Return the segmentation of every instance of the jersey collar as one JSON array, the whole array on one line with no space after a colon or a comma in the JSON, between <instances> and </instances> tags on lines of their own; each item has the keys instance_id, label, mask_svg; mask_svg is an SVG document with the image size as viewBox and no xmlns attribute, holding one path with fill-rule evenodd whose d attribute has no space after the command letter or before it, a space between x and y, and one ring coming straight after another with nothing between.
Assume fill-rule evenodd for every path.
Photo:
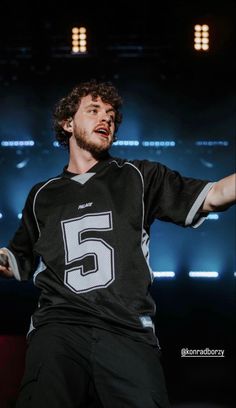
<instances>
[{"instance_id":1,"label":"jersey collar","mask_svg":"<svg viewBox=\"0 0 236 408\"><path fill-rule=\"evenodd\" d=\"M92 167L85 173L82 173L89 175L90 173L95 174L98 172L113 160L113 156L112 158L108 153L105 158L101 160ZM68 166L68 164L65 166L64 167L61 176L67 178L74 178L74 177L79 175L79 173L74 173L67 170Z\"/></svg>"}]
</instances>

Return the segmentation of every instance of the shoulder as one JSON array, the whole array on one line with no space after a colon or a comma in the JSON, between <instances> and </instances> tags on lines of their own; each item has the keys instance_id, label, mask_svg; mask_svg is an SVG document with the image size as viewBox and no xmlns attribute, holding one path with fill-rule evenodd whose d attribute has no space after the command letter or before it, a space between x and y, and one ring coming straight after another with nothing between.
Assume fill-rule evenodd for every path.
<instances>
[{"instance_id":1,"label":"shoulder","mask_svg":"<svg viewBox=\"0 0 236 408\"><path fill-rule=\"evenodd\" d=\"M120 158L114 157L112 157L110 161L110 164L115 163L118 167L122 167L126 165L130 165L137 168L139 170L146 169L150 169L160 167L165 167L165 166L158 162L155 162L144 159L146 160L144 160L132 159L134 160Z\"/></svg>"},{"instance_id":2,"label":"shoulder","mask_svg":"<svg viewBox=\"0 0 236 408\"><path fill-rule=\"evenodd\" d=\"M32 200L33 199L37 196L40 191L42 191L47 188L47 187L56 183L62 179L62 175L57 175L59 176L52 177L47 179L43 181L41 181L32 186L32 187L29 192L28 197L28 199Z\"/></svg>"},{"instance_id":3,"label":"shoulder","mask_svg":"<svg viewBox=\"0 0 236 408\"><path fill-rule=\"evenodd\" d=\"M145 178L147 176L154 173L157 174L162 174L166 172L167 168L166 166L158 162L154 162L149 160L140 160L136 159L132 160L124 159L113 157L110 163L115 163L118 167L122 167L126 166L133 167L136 171L140 173L141 176Z\"/></svg>"}]
</instances>

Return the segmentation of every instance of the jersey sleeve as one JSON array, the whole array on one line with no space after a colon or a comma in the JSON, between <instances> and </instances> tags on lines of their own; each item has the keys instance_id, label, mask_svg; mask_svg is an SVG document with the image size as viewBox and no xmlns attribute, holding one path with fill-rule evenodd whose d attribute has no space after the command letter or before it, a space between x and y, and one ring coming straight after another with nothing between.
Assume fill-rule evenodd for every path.
<instances>
[{"instance_id":1,"label":"jersey sleeve","mask_svg":"<svg viewBox=\"0 0 236 408\"><path fill-rule=\"evenodd\" d=\"M144 187L144 201L146 222L150 225L156 219L174 223L181 226L185 227L189 226L196 227L202 223L208 214L202 213L200 209L205 199L208 192L212 187L214 183L204 180L196 179L182 176L179 172L172 170L161 164L148 161L132 162L137 165L143 177Z\"/></svg>"},{"instance_id":2,"label":"jersey sleeve","mask_svg":"<svg viewBox=\"0 0 236 408\"><path fill-rule=\"evenodd\" d=\"M19 227L15 233L13 237L9 243L6 249L8 254L9 259L9 263L14 275L17 280L25 280L29 279L37 267L38 263L38 259L34 251L34 245L37 240L39 235L38 230L33 211L33 204L35 195L37 191L37 186L33 187L28 196L22 213L22 218Z\"/></svg>"}]
</instances>

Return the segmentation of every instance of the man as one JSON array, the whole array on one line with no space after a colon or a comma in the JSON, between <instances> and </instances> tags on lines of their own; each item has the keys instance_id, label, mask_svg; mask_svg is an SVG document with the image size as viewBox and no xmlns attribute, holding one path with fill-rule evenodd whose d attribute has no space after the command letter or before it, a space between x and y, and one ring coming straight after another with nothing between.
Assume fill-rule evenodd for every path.
<instances>
[{"instance_id":1,"label":"man","mask_svg":"<svg viewBox=\"0 0 236 408\"><path fill-rule=\"evenodd\" d=\"M8 247L1 249L2 259L1 274L23 280L33 275L35 285L42 290L38 307L32 318L30 330L25 373L22 383L17 407L56 407L151 408L155 407L168 408L169 404L160 361L160 346L154 332L152 319L155 313L154 302L149 293L152 278L148 263L148 246L150 225L156 218L185 226L198 226L209 211L221 211L235 203L235 174L214 183L186 178L160 164L147 161L129 161L111 157L108 153L121 120L121 99L112 84L91 82L81 84L59 102L54 114L56 135L59 143L69 148L69 163L60 175L33 187L26 201L21 224Z\"/></svg>"}]
</instances>

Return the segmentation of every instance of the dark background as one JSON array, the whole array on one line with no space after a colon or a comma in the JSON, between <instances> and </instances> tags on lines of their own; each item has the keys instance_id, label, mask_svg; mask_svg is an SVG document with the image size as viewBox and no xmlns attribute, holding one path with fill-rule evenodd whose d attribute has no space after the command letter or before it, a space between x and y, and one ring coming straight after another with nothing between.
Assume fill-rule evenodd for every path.
<instances>
[{"instance_id":1,"label":"dark background","mask_svg":"<svg viewBox=\"0 0 236 408\"><path fill-rule=\"evenodd\" d=\"M19 223L17 216L21 211L29 189L37 182L59 173L67 161L67 152L53 145L54 138L51 119L52 106L78 82L93 78L113 81L124 98L123 121L118 133L118 140L139 141L139 146L112 146L112 154L130 159L137 158L159 161L187 176L216 180L233 172L235 167L235 5L233 1L207 2L168 1L162 2L95 2L59 5L53 2L6 4L1 5L0 98L0 141L34 140L34 147L0 147L0 174L1 180L0 203L0 246L6 245ZM233 407L235 374L234 368L235 356L234 316L235 310L235 208L219 214L217 220L208 220L197 230L185 229L156 221L151 230L151 266L154 271L175 270L175 279L155 279L152 292L157 304L156 330L163 349L162 359L171 401L174 406L201 407L212 406ZM29 320L37 301L37 292L30 283L22 283L0 279L0 328L2 335L23 335L28 331ZM71 28L75 25L88 27L88 53L84 55L71 55L70 50ZM197 23L210 25L210 50L206 53L197 53L193 48L193 26ZM225 358L181 358L181 348L198 348L225 349ZM193 279L187 274L191 270L219 271L219 277L215 279ZM142 141L175 141L175 147L143 147Z\"/></svg>"}]
</instances>

